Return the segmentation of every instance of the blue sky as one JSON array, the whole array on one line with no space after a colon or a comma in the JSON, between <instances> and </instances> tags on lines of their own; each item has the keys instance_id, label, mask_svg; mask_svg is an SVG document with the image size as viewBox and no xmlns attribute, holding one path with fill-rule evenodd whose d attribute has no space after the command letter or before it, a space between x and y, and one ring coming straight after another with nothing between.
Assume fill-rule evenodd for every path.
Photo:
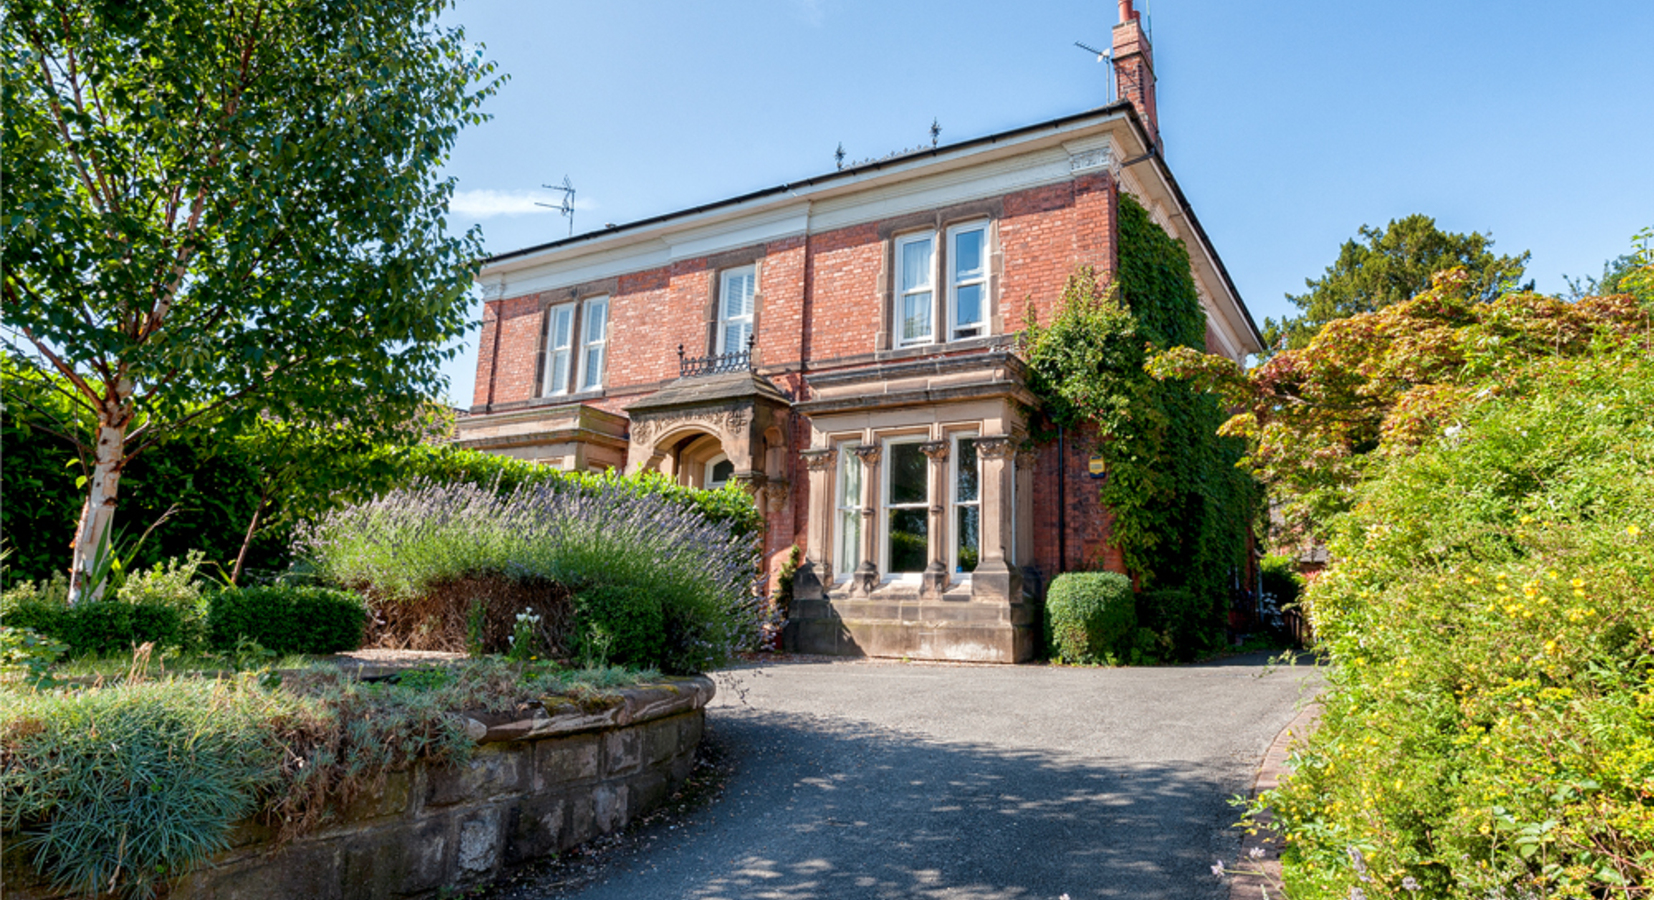
<instances>
[{"instance_id":1,"label":"blue sky","mask_svg":"<svg viewBox=\"0 0 1654 900\"><path fill-rule=\"evenodd\" d=\"M1148 5L1154 36L1162 131L1170 164L1258 322L1293 311L1283 296L1322 271L1359 227L1422 211L1448 230L1490 232L1499 252L1533 251L1529 272L1541 290L1561 292L1564 275L1598 274L1605 259L1628 251L1632 233L1654 221L1654 4L1645 0L1579 0L1567 3L1424 0L1153 0ZM926 143L932 119L940 121L944 144L1092 108L1105 101L1105 68L1072 42L1106 47L1117 13L1115 0L1024 0L1020 2L872 2L868 0L608 0L580 3L545 0L461 0L446 20L462 25L512 79L487 107L494 120L462 133L447 170L459 180L453 223L481 223L489 252L502 252L566 236L568 222L532 202L557 198L539 187L569 177L576 188L576 232L668 212L828 171L840 142L852 161ZM476 360L475 332L449 369L451 398L468 406Z\"/></svg>"}]
</instances>

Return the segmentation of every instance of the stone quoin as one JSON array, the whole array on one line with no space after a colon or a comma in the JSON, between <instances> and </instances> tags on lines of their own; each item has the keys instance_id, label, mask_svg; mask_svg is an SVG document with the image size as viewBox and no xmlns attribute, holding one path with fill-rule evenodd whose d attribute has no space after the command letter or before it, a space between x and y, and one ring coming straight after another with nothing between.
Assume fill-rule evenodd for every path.
<instances>
[{"instance_id":1,"label":"stone quoin","mask_svg":"<svg viewBox=\"0 0 1654 900\"><path fill-rule=\"evenodd\" d=\"M1255 325L1162 156L1150 44L1130 0L1122 0L1111 53L1121 99L1092 110L955 144L920 149L691 209L494 256L480 273L485 302L474 404L458 426L460 444L569 469L659 470L688 485L715 487L734 482L753 493L766 517L765 564L772 580L795 543L806 556L796 580L788 642L802 652L1005 662L1022 662L1038 652L1038 604L1051 577L1069 568L1121 568L1082 439L1031 447L1026 412L1034 403L1014 337L1029 310L1049 322L1069 275L1085 264L1106 278L1119 267L1119 192L1131 193L1160 227L1185 243L1208 322L1207 349L1239 361L1263 348Z\"/></svg>"}]
</instances>

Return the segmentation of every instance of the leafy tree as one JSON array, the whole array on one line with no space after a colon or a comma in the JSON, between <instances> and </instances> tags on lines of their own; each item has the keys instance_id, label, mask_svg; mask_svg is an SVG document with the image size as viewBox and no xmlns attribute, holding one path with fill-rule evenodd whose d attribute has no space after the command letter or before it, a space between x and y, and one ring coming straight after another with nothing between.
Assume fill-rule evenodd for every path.
<instances>
[{"instance_id":1,"label":"leafy tree","mask_svg":"<svg viewBox=\"0 0 1654 900\"><path fill-rule=\"evenodd\" d=\"M1356 314L1372 312L1407 300L1430 287L1433 274L1452 268L1462 268L1468 275L1467 293L1475 299L1488 302L1520 281L1531 253L1526 252L1514 257L1496 256L1491 252L1492 238L1481 233L1459 234L1440 231L1432 217L1416 214L1390 222L1382 231L1363 224L1359 231L1360 240L1345 241L1336 260L1319 279L1306 279L1307 293L1286 296L1302 313L1281 320L1265 319L1264 344L1271 350L1304 348L1325 323ZM1531 281L1524 289L1532 291Z\"/></svg>"},{"instance_id":2,"label":"leafy tree","mask_svg":"<svg viewBox=\"0 0 1654 900\"><path fill-rule=\"evenodd\" d=\"M68 433L91 466L70 569L76 597L99 595L98 560L107 555L122 472L133 458L184 428L217 422L230 429L255 416L347 420L363 431L397 422L443 385L440 366L466 328L464 295L481 255L480 235L449 237L444 218L454 182L437 176L460 128L484 121L478 107L501 83L460 30L436 24L445 0L160 0L131 4L75 0L14 0L1 24L5 177L2 188L4 343L23 367L22 377L48 389L67 383L66 397L94 423Z\"/></svg>"},{"instance_id":3,"label":"leafy tree","mask_svg":"<svg viewBox=\"0 0 1654 900\"><path fill-rule=\"evenodd\" d=\"M1585 276L1579 279L1563 276L1569 288L1569 299L1576 301L1589 297L1624 293L1631 294L1646 302L1654 302L1654 278L1649 277L1649 266L1654 263L1654 227L1643 229L1633 240L1633 252L1619 256L1604 263L1601 277Z\"/></svg>"},{"instance_id":4,"label":"leafy tree","mask_svg":"<svg viewBox=\"0 0 1654 900\"><path fill-rule=\"evenodd\" d=\"M1330 322L1303 348L1281 352L1262 365L1245 372L1231 360L1179 347L1157 355L1148 366L1157 378L1191 380L1203 389L1219 391L1236 413L1220 428L1222 433L1248 440L1246 462L1268 489L1287 527L1277 540L1288 548L1325 537L1326 523L1349 507L1351 494L1375 459L1410 453L1425 439L1454 429L1457 415L1498 394L1500 383L1534 358L1582 356L1606 346L1648 346L1651 312L1626 294L1571 303L1531 293L1511 294L1483 303L1476 279L1462 269L1439 273L1432 288L1404 303Z\"/></svg>"}]
</instances>

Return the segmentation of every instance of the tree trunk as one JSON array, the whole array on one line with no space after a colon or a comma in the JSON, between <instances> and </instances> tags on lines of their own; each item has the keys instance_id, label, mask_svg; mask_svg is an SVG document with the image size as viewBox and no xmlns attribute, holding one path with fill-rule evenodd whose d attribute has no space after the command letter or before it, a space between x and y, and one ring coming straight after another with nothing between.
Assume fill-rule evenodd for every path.
<instances>
[{"instance_id":1,"label":"tree trunk","mask_svg":"<svg viewBox=\"0 0 1654 900\"><path fill-rule=\"evenodd\" d=\"M269 489L261 490L261 496L252 516L242 544L238 553L230 579L230 585L238 586L244 563L251 542L256 532L262 512L266 505L269 495Z\"/></svg>"},{"instance_id":2,"label":"tree trunk","mask_svg":"<svg viewBox=\"0 0 1654 900\"><path fill-rule=\"evenodd\" d=\"M130 382L116 385L113 397L107 399L100 410L94 467L89 482L89 489L77 529L73 550L69 598L71 604L86 600L100 600L104 593L108 572L107 555L114 553L111 533L120 478L126 461L125 438L131 415L129 403L131 392ZM100 545L106 557L100 560Z\"/></svg>"}]
</instances>

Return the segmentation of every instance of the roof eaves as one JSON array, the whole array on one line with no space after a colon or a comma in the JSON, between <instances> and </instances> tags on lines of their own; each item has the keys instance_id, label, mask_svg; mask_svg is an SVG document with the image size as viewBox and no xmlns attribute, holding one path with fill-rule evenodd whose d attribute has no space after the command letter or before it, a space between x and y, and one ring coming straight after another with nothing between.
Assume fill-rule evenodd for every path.
<instances>
[{"instance_id":1,"label":"roof eaves","mask_svg":"<svg viewBox=\"0 0 1654 900\"><path fill-rule=\"evenodd\" d=\"M872 173L897 164L983 146L990 146L1004 140L1043 130L1058 129L1089 118L1111 116L1127 110L1135 118L1135 111L1127 101L1119 101L1098 108L951 144L905 153L900 153L813 177L768 188L591 232L494 255L483 260L486 266L525 256L588 242L750 202L792 191L802 187L813 187Z\"/></svg>"}]
</instances>

